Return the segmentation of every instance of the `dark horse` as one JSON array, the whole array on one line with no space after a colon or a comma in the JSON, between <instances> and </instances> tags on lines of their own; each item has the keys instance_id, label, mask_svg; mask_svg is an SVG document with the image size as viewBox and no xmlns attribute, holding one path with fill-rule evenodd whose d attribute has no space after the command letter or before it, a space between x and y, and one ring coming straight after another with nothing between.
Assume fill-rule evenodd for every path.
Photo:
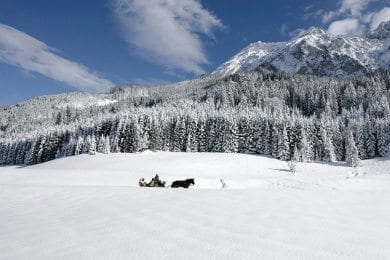
<instances>
[{"instance_id":1,"label":"dark horse","mask_svg":"<svg viewBox=\"0 0 390 260\"><path fill-rule=\"evenodd\" d=\"M177 188L181 187L185 188L189 188L190 185L195 185L194 179L188 179L184 180L177 180L172 182L171 187L172 188Z\"/></svg>"}]
</instances>

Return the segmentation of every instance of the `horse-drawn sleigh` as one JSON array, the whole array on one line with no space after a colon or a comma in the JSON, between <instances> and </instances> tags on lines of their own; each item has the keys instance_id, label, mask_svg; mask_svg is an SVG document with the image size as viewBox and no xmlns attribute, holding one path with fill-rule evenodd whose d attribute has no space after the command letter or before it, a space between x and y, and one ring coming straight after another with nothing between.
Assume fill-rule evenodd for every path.
<instances>
[{"instance_id":1,"label":"horse-drawn sleigh","mask_svg":"<svg viewBox=\"0 0 390 260\"><path fill-rule=\"evenodd\" d=\"M156 176L149 182L145 182L145 179L143 178L142 177L139 181L139 186L142 187L165 187L166 182L165 181L161 181L157 173ZM194 179L188 179L184 180L177 180L173 181L171 185L168 186L172 188L177 188L181 187L184 188L188 188L192 185L195 185L195 183Z\"/></svg>"}]
</instances>

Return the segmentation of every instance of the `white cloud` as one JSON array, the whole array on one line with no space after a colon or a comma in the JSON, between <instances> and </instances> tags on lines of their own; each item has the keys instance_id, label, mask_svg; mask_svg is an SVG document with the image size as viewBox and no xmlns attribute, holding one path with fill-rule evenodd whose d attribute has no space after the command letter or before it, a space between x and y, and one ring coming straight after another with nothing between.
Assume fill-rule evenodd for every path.
<instances>
[{"instance_id":1,"label":"white cloud","mask_svg":"<svg viewBox=\"0 0 390 260\"><path fill-rule=\"evenodd\" d=\"M339 4L339 8L337 10L326 12L322 15L322 19L323 23L327 23L332 21L342 16L345 16L349 18L353 17L354 18L360 18L362 17L362 13L365 9L369 3L374 1L376 0L340 0L338 6Z\"/></svg>"},{"instance_id":2,"label":"white cloud","mask_svg":"<svg viewBox=\"0 0 390 260\"><path fill-rule=\"evenodd\" d=\"M334 34L360 35L369 29L376 29L381 22L390 20L390 8L388 7L383 8L380 12L370 12L367 10L371 2L374 2L378 0L339 0L339 9L333 11L325 12L322 17L322 20L324 24L330 23L328 28L328 32Z\"/></svg>"},{"instance_id":3,"label":"white cloud","mask_svg":"<svg viewBox=\"0 0 390 260\"><path fill-rule=\"evenodd\" d=\"M370 1L371 2L374 0L341 0L341 7L339 12L342 14L343 13L348 13L353 17L359 17L362 15L362 11L366 8Z\"/></svg>"},{"instance_id":4,"label":"white cloud","mask_svg":"<svg viewBox=\"0 0 390 260\"><path fill-rule=\"evenodd\" d=\"M347 19L335 21L331 23L328 29L328 32L335 35L357 35L361 34L363 30L358 20L353 18L347 18Z\"/></svg>"},{"instance_id":5,"label":"white cloud","mask_svg":"<svg viewBox=\"0 0 390 260\"><path fill-rule=\"evenodd\" d=\"M327 12L323 14L322 19L323 23L327 23L331 21L338 15L337 12L333 11L329 11L331 12Z\"/></svg>"},{"instance_id":6,"label":"white cloud","mask_svg":"<svg viewBox=\"0 0 390 260\"><path fill-rule=\"evenodd\" d=\"M32 37L27 34L7 25L0 24L0 61L9 64L19 67L27 71L36 72L54 80L60 81L84 91L105 91L110 89L114 85L110 81L100 77L83 66L75 62L65 59L54 53L53 49L52 49L42 42Z\"/></svg>"},{"instance_id":7,"label":"white cloud","mask_svg":"<svg viewBox=\"0 0 390 260\"><path fill-rule=\"evenodd\" d=\"M201 33L209 37L213 37L212 31L216 28L222 28L223 25L219 19L202 7L200 1L196 0L113 0L113 11L118 20L121 27L123 36L131 48L148 60L155 63L162 65L171 70L177 69L188 72L199 74L204 72L201 65L209 62L204 50L200 37Z\"/></svg>"},{"instance_id":8,"label":"white cloud","mask_svg":"<svg viewBox=\"0 0 390 260\"><path fill-rule=\"evenodd\" d=\"M379 12L372 15L371 23L370 27L372 31L373 30L377 28L382 22L390 21L390 7L386 7L379 11Z\"/></svg>"}]
</instances>

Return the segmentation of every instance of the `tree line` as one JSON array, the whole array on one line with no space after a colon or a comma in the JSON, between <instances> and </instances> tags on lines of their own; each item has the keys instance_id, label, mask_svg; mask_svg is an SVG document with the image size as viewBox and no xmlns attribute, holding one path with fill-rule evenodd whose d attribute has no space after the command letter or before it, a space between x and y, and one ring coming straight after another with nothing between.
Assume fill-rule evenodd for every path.
<instances>
[{"instance_id":1,"label":"tree line","mask_svg":"<svg viewBox=\"0 0 390 260\"><path fill-rule=\"evenodd\" d=\"M0 164L6 165L17 164L35 164L62 157L87 153L91 154L96 153L138 152L146 149L179 152L220 152L261 154L284 160L298 159L302 161L346 161L350 165L355 165L358 159L366 159L385 155L389 149L390 141L389 72L385 71L353 78L333 78L275 73L256 72L237 74L221 79L208 78L155 88L116 88L104 97L114 101L102 106L93 105L82 107L73 107L66 104L60 108L54 107L49 101L30 103L26 106L46 111L29 117L17 107L5 108L8 118L0 126L2 133L0 141ZM52 102L58 102L58 98Z\"/></svg>"}]
</instances>

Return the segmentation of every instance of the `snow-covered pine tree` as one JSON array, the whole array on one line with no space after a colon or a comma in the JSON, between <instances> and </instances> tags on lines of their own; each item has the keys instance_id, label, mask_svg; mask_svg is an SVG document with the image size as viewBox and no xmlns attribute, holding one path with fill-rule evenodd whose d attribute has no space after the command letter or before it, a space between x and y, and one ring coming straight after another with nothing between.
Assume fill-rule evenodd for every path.
<instances>
[{"instance_id":1,"label":"snow-covered pine tree","mask_svg":"<svg viewBox=\"0 0 390 260\"><path fill-rule=\"evenodd\" d=\"M87 134L84 139L83 143L83 147L82 152L84 154L88 154L90 150L91 140L91 136L88 134Z\"/></svg>"},{"instance_id":2,"label":"snow-covered pine tree","mask_svg":"<svg viewBox=\"0 0 390 260\"><path fill-rule=\"evenodd\" d=\"M377 143L376 138L374 127L368 114L367 114L365 118L364 136L365 140L366 148L366 154L367 158L371 158L375 157L377 148L375 147L377 146L376 143Z\"/></svg>"},{"instance_id":3,"label":"snow-covered pine tree","mask_svg":"<svg viewBox=\"0 0 390 260\"><path fill-rule=\"evenodd\" d=\"M255 149L255 153L260 154L264 154L265 152L265 147L266 141L264 137L263 126L263 122L259 117L256 121L256 124L254 128L254 139Z\"/></svg>"},{"instance_id":4,"label":"snow-covered pine tree","mask_svg":"<svg viewBox=\"0 0 390 260\"><path fill-rule=\"evenodd\" d=\"M348 165L354 168L358 166L359 158L358 154L358 150L355 143L351 129L348 129L346 135L347 135L346 140L346 154L345 156L347 165Z\"/></svg>"},{"instance_id":5,"label":"snow-covered pine tree","mask_svg":"<svg viewBox=\"0 0 390 260\"><path fill-rule=\"evenodd\" d=\"M198 151L201 152L206 152L207 150L208 144L207 146L207 141L206 126L204 118L200 118L197 124L197 131L198 147Z\"/></svg>"},{"instance_id":6,"label":"snow-covered pine tree","mask_svg":"<svg viewBox=\"0 0 390 260\"><path fill-rule=\"evenodd\" d=\"M185 146L186 152L197 152L198 150L198 146L197 133L196 129L197 125L196 121L192 117L188 116L186 125L187 125L186 141L186 145Z\"/></svg>"},{"instance_id":7,"label":"snow-covered pine tree","mask_svg":"<svg viewBox=\"0 0 390 260\"><path fill-rule=\"evenodd\" d=\"M389 130L390 124L385 122L384 120L379 120L381 121L378 121L376 126L377 130L377 142L378 152L379 156L385 156L388 151L389 151L390 141L390 128Z\"/></svg>"},{"instance_id":8,"label":"snow-covered pine tree","mask_svg":"<svg viewBox=\"0 0 390 260\"><path fill-rule=\"evenodd\" d=\"M278 148L278 155L277 157L278 159L286 161L290 159L290 149L289 140L286 127L284 126L281 133L279 133Z\"/></svg>"},{"instance_id":9,"label":"snow-covered pine tree","mask_svg":"<svg viewBox=\"0 0 390 260\"><path fill-rule=\"evenodd\" d=\"M172 135L173 139L173 144L172 151L176 152L185 151L185 147L186 143L185 144L186 138L186 123L184 118L180 117L178 118L176 118L176 120L174 128Z\"/></svg>"},{"instance_id":10,"label":"snow-covered pine tree","mask_svg":"<svg viewBox=\"0 0 390 260\"><path fill-rule=\"evenodd\" d=\"M331 137L329 137L325 129L322 129L321 131L322 135L323 147L323 160L329 162L335 162L336 160L336 155L335 155L333 143Z\"/></svg>"},{"instance_id":11,"label":"snow-covered pine tree","mask_svg":"<svg viewBox=\"0 0 390 260\"><path fill-rule=\"evenodd\" d=\"M37 163L36 155L37 149L37 142L36 140L32 140L31 142L30 140L30 145L29 149L26 154L24 164L28 165L32 165ZM4 158L3 161L5 161Z\"/></svg>"},{"instance_id":12,"label":"snow-covered pine tree","mask_svg":"<svg viewBox=\"0 0 390 260\"><path fill-rule=\"evenodd\" d=\"M156 122L158 120L154 119L153 118L149 134L150 140L149 145L149 149L154 150L152 151L162 150L163 148L162 132L161 125Z\"/></svg>"},{"instance_id":13,"label":"snow-covered pine tree","mask_svg":"<svg viewBox=\"0 0 390 260\"><path fill-rule=\"evenodd\" d=\"M103 134L101 135L100 136L97 141L96 148L96 152L101 153L103 153L104 149L105 141L105 136L104 138Z\"/></svg>"},{"instance_id":14,"label":"snow-covered pine tree","mask_svg":"<svg viewBox=\"0 0 390 260\"><path fill-rule=\"evenodd\" d=\"M105 136L104 141L103 153L105 154L109 154L111 149L110 146L110 140L109 136Z\"/></svg>"},{"instance_id":15,"label":"snow-covered pine tree","mask_svg":"<svg viewBox=\"0 0 390 260\"><path fill-rule=\"evenodd\" d=\"M305 162L309 162L313 160L314 156L313 148L311 143L310 143L305 129L303 127L301 135L302 137L300 144L300 149L301 161Z\"/></svg>"},{"instance_id":16,"label":"snow-covered pine tree","mask_svg":"<svg viewBox=\"0 0 390 260\"><path fill-rule=\"evenodd\" d=\"M271 142L273 141L271 129L268 121L266 118L263 130L263 144L264 154L267 155L271 155L273 150L274 143Z\"/></svg>"},{"instance_id":17,"label":"snow-covered pine tree","mask_svg":"<svg viewBox=\"0 0 390 260\"><path fill-rule=\"evenodd\" d=\"M275 158L279 158L279 146L281 146L283 145L279 143L280 141L278 140L283 139L279 137L283 135L284 134L279 132L278 127L274 124L273 123L270 130L271 133L271 137L269 142L270 148L271 156Z\"/></svg>"},{"instance_id":18,"label":"snow-covered pine tree","mask_svg":"<svg viewBox=\"0 0 390 260\"><path fill-rule=\"evenodd\" d=\"M228 120L224 122L226 124L224 129L223 136L223 146L222 148L223 152L234 153L238 152L238 149L239 143L237 134L238 128L236 124L232 119Z\"/></svg>"},{"instance_id":19,"label":"snow-covered pine tree","mask_svg":"<svg viewBox=\"0 0 390 260\"><path fill-rule=\"evenodd\" d=\"M47 137L46 136L42 136L40 139L40 143L39 141L36 154L36 159L37 163L40 163L45 162L44 158L42 158L42 154L43 154L46 142Z\"/></svg>"},{"instance_id":20,"label":"snow-covered pine tree","mask_svg":"<svg viewBox=\"0 0 390 260\"><path fill-rule=\"evenodd\" d=\"M364 131L364 122L360 120L356 126L356 146L358 150L360 160L361 159L365 159L367 158L366 151L366 147Z\"/></svg>"},{"instance_id":21,"label":"snow-covered pine tree","mask_svg":"<svg viewBox=\"0 0 390 260\"><path fill-rule=\"evenodd\" d=\"M83 153L83 150L84 142L83 138L79 132L79 135L77 137L77 142L76 140L74 155L78 155Z\"/></svg>"},{"instance_id":22,"label":"snow-covered pine tree","mask_svg":"<svg viewBox=\"0 0 390 260\"><path fill-rule=\"evenodd\" d=\"M89 150L88 152L90 155L94 155L96 152L96 137L94 133L93 132L90 138Z\"/></svg>"}]
</instances>

